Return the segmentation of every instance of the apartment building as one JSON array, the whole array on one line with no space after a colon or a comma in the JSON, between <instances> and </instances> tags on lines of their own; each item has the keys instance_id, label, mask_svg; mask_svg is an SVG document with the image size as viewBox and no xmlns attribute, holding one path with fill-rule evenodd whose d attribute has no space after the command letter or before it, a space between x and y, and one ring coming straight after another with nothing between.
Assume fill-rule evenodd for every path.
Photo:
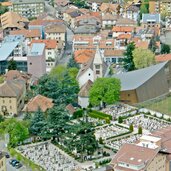
<instances>
[{"instance_id":1,"label":"apartment building","mask_svg":"<svg viewBox=\"0 0 171 171\"><path fill-rule=\"evenodd\" d=\"M58 25L51 25L46 27L45 30L45 35L46 39L60 41L62 41L64 46L65 46L66 38L66 26L57 24Z\"/></svg>"},{"instance_id":2,"label":"apartment building","mask_svg":"<svg viewBox=\"0 0 171 171\"><path fill-rule=\"evenodd\" d=\"M17 13L22 16L29 18L34 17L38 17L40 14L45 12L45 4L44 0L17 0L13 2L13 11Z\"/></svg>"},{"instance_id":3,"label":"apartment building","mask_svg":"<svg viewBox=\"0 0 171 171\"><path fill-rule=\"evenodd\" d=\"M150 0L149 3L149 12L154 14L155 13L159 13L167 15L171 15L171 1L169 0Z\"/></svg>"},{"instance_id":4,"label":"apartment building","mask_svg":"<svg viewBox=\"0 0 171 171\"><path fill-rule=\"evenodd\" d=\"M164 128L154 132L149 135L143 135L140 139L138 143L134 144L124 144L118 152L111 162L111 165L114 170L119 171L121 170L124 171L130 170L135 171L133 170L140 171L144 170L147 171L169 171L171 168L171 164L170 166L171 160L171 155L170 151L171 147L170 148L171 136L171 126Z\"/></svg>"},{"instance_id":5,"label":"apartment building","mask_svg":"<svg viewBox=\"0 0 171 171\"><path fill-rule=\"evenodd\" d=\"M24 106L24 100L26 92L26 88L25 83L23 80L8 80L6 81L0 85L0 113L3 115L12 115L17 114L21 111Z\"/></svg>"},{"instance_id":6,"label":"apartment building","mask_svg":"<svg viewBox=\"0 0 171 171\"><path fill-rule=\"evenodd\" d=\"M10 34L10 31L25 29L27 26L28 22L29 22L27 18L23 17L22 17L16 13L14 12L8 12L4 13L4 14L0 16L1 24L3 30L3 34L4 38L5 36Z\"/></svg>"}]
</instances>

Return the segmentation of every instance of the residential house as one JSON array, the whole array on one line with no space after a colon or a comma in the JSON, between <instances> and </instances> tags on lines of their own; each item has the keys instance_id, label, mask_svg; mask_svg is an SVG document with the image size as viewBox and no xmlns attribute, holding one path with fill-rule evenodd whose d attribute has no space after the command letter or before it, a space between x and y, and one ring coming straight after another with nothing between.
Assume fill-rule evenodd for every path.
<instances>
[{"instance_id":1,"label":"residential house","mask_svg":"<svg viewBox=\"0 0 171 171\"><path fill-rule=\"evenodd\" d=\"M119 35L128 34L130 35L135 32L135 27L129 26L114 26L112 29L113 34L113 38L117 38Z\"/></svg>"},{"instance_id":2,"label":"residential house","mask_svg":"<svg viewBox=\"0 0 171 171\"><path fill-rule=\"evenodd\" d=\"M129 171L127 170L136 171L147 170L152 171L157 170L159 167L160 171L166 171L169 163L167 163L167 153L162 152L162 148L161 143L162 141L160 137L156 137L149 135L145 135L140 138L140 142L136 144L129 144L127 143L123 145L111 162L111 165L115 171L116 170Z\"/></svg>"},{"instance_id":3,"label":"residential house","mask_svg":"<svg viewBox=\"0 0 171 171\"><path fill-rule=\"evenodd\" d=\"M109 166L113 168L113 170L119 170L126 171L130 170L135 171L145 170L152 171L156 170L165 171L169 171L171 167L170 164L171 160L170 156L171 156L170 152L171 132L171 127L169 126L152 132L148 135L145 135L141 136L139 141L133 144L124 144L114 157L111 162Z\"/></svg>"},{"instance_id":4,"label":"residential house","mask_svg":"<svg viewBox=\"0 0 171 171\"><path fill-rule=\"evenodd\" d=\"M10 35L22 35L26 38L26 42L30 43L31 41L35 39L36 40L42 39L41 38L41 34L40 30L36 29L38 30L34 29L36 30L29 30L21 29L23 30L18 30L12 31L11 30Z\"/></svg>"},{"instance_id":5,"label":"residential house","mask_svg":"<svg viewBox=\"0 0 171 171\"><path fill-rule=\"evenodd\" d=\"M119 15L120 13L120 5L116 3L117 4L107 3L102 3L100 7L99 8L100 12L101 10L102 16L104 14L105 15L107 13L111 13L113 15Z\"/></svg>"},{"instance_id":6,"label":"residential house","mask_svg":"<svg viewBox=\"0 0 171 171\"><path fill-rule=\"evenodd\" d=\"M42 39L45 39L45 29L47 26L54 25L59 25L63 24L63 21L58 19L53 20L49 19L51 20L32 20L29 24L29 30L36 30L34 29L38 30L36 29L40 30L42 37Z\"/></svg>"},{"instance_id":7,"label":"residential house","mask_svg":"<svg viewBox=\"0 0 171 171\"><path fill-rule=\"evenodd\" d=\"M136 6L132 4L126 8L123 13L123 17L126 18L128 18L137 22L138 20L139 15L139 11L140 9Z\"/></svg>"},{"instance_id":8,"label":"residential house","mask_svg":"<svg viewBox=\"0 0 171 171\"><path fill-rule=\"evenodd\" d=\"M0 113L3 115L9 115L7 114L14 115L14 114L16 115L21 111L24 106L24 100L26 92L25 82L21 80L8 80L6 81L0 85Z\"/></svg>"},{"instance_id":9,"label":"residential house","mask_svg":"<svg viewBox=\"0 0 171 171\"><path fill-rule=\"evenodd\" d=\"M22 17L16 13L14 12L8 12L4 13L4 14L0 16L1 24L3 31L4 38L5 36L10 34L10 31L16 30L20 30L26 28L27 28L28 22L29 22L27 18Z\"/></svg>"},{"instance_id":10,"label":"residential house","mask_svg":"<svg viewBox=\"0 0 171 171\"><path fill-rule=\"evenodd\" d=\"M6 153L5 152L1 152L0 155L0 171L7 171L6 162L6 156L5 158Z\"/></svg>"},{"instance_id":11,"label":"residential house","mask_svg":"<svg viewBox=\"0 0 171 171\"><path fill-rule=\"evenodd\" d=\"M53 99L51 99L41 95L38 95L36 96L30 100L29 101L25 106L23 110L25 112L35 112L39 110L39 108L42 112L46 112L46 111L54 106Z\"/></svg>"},{"instance_id":12,"label":"residential house","mask_svg":"<svg viewBox=\"0 0 171 171\"><path fill-rule=\"evenodd\" d=\"M116 25L116 21L118 20L119 16L120 15L113 15L110 13L105 13L107 14L103 14L102 17L102 28L105 29L110 29L114 26Z\"/></svg>"},{"instance_id":13,"label":"residential house","mask_svg":"<svg viewBox=\"0 0 171 171\"><path fill-rule=\"evenodd\" d=\"M39 78L45 74L46 72L46 66L45 49L45 43L33 43L31 46L30 51L27 56L27 61L28 73L33 75L34 77Z\"/></svg>"},{"instance_id":14,"label":"residential house","mask_svg":"<svg viewBox=\"0 0 171 171\"><path fill-rule=\"evenodd\" d=\"M4 76L5 80L7 81L16 80L20 80L24 81L26 86L26 90L30 89L30 86L33 85L34 82L31 75L21 71L15 70L9 70Z\"/></svg>"},{"instance_id":15,"label":"residential house","mask_svg":"<svg viewBox=\"0 0 171 171\"><path fill-rule=\"evenodd\" d=\"M117 64L123 61L124 55L124 50L120 50L114 49L116 50L105 50L104 53L104 61L108 64L113 64L111 63Z\"/></svg>"},{"instance_id":16,"label":"residential house","mask_svg":"<svg viewBox=\"0 0 171 171\"><path fill-rule=\"evenodd\" d=\"M0 51L0 74L5 73L5 72L8 67L8 61L13 60L15 60L17 65L17 69L21 71L27 72L27 60L26 56L27 52L25 43L25 39L24 36L20 35L17 36L13 35L8 35L10 36L6 36L4 40L1 44Z\"/></svg>"},{"instance_id":17,"label":"residential house","mask_svg":"<svg viewBox=\"0 0 171 171\"><path fill-rule=\"evenodd\" d=\"M116 26L125 26L136 27L137 26L137 22L132 19L127 18L123 18L122 17L118 18L118 20L116 22Z\"/></svg>"},{"instance_id":18,"label":"residential house","mask_svg":"<svg viewBox=\"0 0 171 171\"><path fill-rule=\"evenodd\" d=\"M37 1L33 0L15 0L13 3L13 11L17 13L22 16L29 18L34 17L38 17L40 14L45 12L45 4L44 0L35 0Z\"/></svg>"},{"instance_id":19,"label":"residential house","mask_svg":"<svg viewBox=\"0 0 171 171\"><path fill-rule=\"evenodd\" d=\"M120 98L122 102L132 104L134 104L146 101L155 98L164 94L168 93L171 86L171 62L169 61L170 62L165 62L141 69L124 73L114 74L113 77L120 79L121 83L121 94Z\"/></svg>"},{"instance_id":20,"label":"residential house","mask_svg":"<svg viewBox=\"0 0 171 171\"><path fill-rule=\"evenodd\" d=\"M56 40L50 40L42 39L44 40L39 39L41 40L34 40L29 44L32 45L34 43L44 43L45 45L45 50L46 66L46 71L49 72L55 65L55 63L59 60L59 56L61 55L59 55L63 46L61 46L63 45L59 43L58 44Z\"/></svg>"},{"instance_id":21,"label":"residential house","mask_svg":"<svg viewBox=\"0 0 171 171\"><path fill-rule=\"evenodd\" d=\"M57 42L61 41L63 44L63 46L65 46L66 40L66 26L64 25L51 25L45 28L45 35L46 39L51 40L56 40Z\"/></svg>"},{"instance_id":22,"label":"residential house","mask_svg":"<svg viewBox=\"0 0 171 171\"><path fill-rule=\"evenodd\" d=\"M76 20L77 17L83 15L83 13L79 10L74 8L70 8L66 10L63 14L63 19L66 23L67 21L67 23L72 29L75 28L75 24Z\"/></svg>"},{"instance_id":23,"label":"residential house","mask_svg":"<svg viewBox=\"0 0 171 171\"><path fill-rule=\"evenodd\" d=\"M160 18L160 14L142 14L142 24L143 28L159 28L160 30L160 23L161 19Z\"/></svg>"},{"instance_id":24,"label":"residential house","mask_svg":"<svg viewBox=\"0 0 171 171\"><path fill-rule=\"evenodd\" d=\"M103 51L106 49L114 49L115 40L110 38L111 39L109 39L105 37L105 38L101 36L96 36L90 35L92 36L82 35L74 35L73 40L73 51L78 50L85 49L92 50L96 50L97 45L99 45L100 50Z\"/></svg>"},{"instance_id":25,"label":"residential house","mask_svg":"<svg viewBox=\"0 0 171 171\"><path fill-rule=\"evenodd\" d=\"M88 80L81 88L78 94L78 104L83 108L87 108L89 104L89 93L91 86L92 88L93 82L90 80Z\"/></svg>"}]
</instances>

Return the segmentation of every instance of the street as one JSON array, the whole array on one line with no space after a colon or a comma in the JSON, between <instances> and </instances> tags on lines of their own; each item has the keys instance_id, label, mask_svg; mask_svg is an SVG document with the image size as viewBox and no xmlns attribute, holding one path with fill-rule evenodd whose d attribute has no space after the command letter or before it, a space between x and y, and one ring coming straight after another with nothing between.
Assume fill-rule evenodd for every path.
<instances>
[{"instance_id":1,"label":"street","mask_svg":"<svg viewBox=\"0 0 171 171\"><path fill-rule=\"evenodd\" d=\"M17 169L11 165L9 163L10 160L14 158L11 157L11 155L9 159L6 159L6 161L7 171L32 171L30 169L23 165L23 163L21 162L23 166L19 169ZM3 151L9 153L5 145L5 141L0 137L0 151Z\"/></svg>"}]
</instances>

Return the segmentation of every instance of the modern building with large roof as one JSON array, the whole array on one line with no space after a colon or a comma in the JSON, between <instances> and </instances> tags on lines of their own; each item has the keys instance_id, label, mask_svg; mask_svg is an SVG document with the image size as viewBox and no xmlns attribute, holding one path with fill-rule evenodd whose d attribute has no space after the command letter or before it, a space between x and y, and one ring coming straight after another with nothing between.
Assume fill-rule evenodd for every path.
<instances>
[{"instance_id":1,"label":"modern building with large roof","mask_svg":"<svg viewBox=\"0 0 171 171\"><path fill-rule=\"evenodd\" d=\"M119 79L120 79L121 83L121 98L120 96L121 101L126 103L133 104L134 104L146 101L150 99L152 99L162 95L168 93L171 86L171 61L167 61L162 63L158 64L145 68L129 72L116 74L112 76Z\"/></svg>"}]
</instances>

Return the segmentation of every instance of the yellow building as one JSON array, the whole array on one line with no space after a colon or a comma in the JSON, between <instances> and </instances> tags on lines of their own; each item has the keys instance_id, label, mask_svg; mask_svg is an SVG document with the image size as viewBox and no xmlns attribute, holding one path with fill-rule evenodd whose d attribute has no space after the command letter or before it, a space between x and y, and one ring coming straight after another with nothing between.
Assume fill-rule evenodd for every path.
<instances>
[{"instance_id":1,"label":"yellow building","mask_svg":"<svg viewBox=\"0 0 171 171\"><path fill-rule=\"evenodd\" d=\"M25 82L21 80L9 80L0 85L0 113L3 115L11 114L12 115L17 114L21 111L24 106L24 100L26 92Z\"/></svg>"},{"instance_id":2,"label":"yellow building","mask_svg":"<svg viewBox=\"0 0 171 171\"><path fill-rule=\"evenodd\" d=\"M6 159L4 153L1 152L0 155L0 171L7 171L6 166Z\"/></svg>"},{"instance_id":3,"label":"yellow building","mask_svg":"<svg viewBox=\"0 0 171 171\"><path fill-rule=\"evenodd\" d=\"M169 0L150 0L149 3L149 12L152 13L160 13L164 15L171 15L171 1Z\"/></svg>"},{"instance_id":4,"label":"yellow building","mask_svg":"<svg viewBox=\"0 0 171 171\"><path fill-rule=\"evenodd\" d=\"M52 25L48 27L46 27L45 32L46 39L53 40L55 40L59 42L62 42L65 47L66 37L66 27L63 25Z\"/></svg>"}]
</instances>

